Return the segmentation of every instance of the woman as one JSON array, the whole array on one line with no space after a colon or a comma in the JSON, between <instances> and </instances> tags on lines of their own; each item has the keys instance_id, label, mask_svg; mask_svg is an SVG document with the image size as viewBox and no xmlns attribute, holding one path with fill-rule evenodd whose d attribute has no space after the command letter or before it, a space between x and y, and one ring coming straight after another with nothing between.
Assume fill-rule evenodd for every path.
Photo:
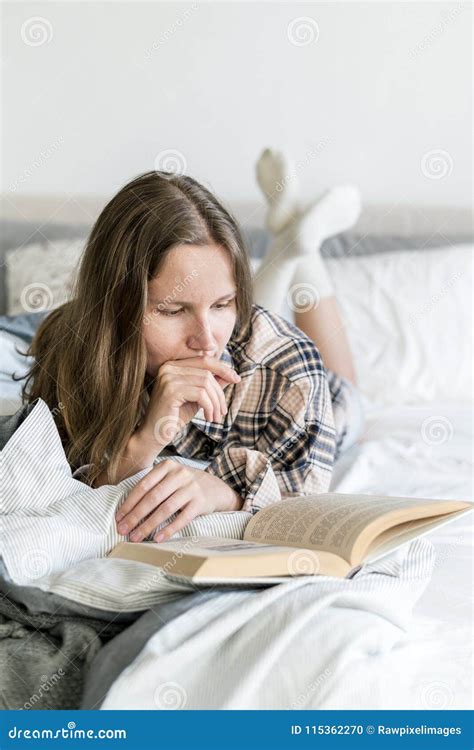
<instances>
[{"instance_id":1,"label":"woman","mask_svg":"<svg viewBox=\"0 0 474 750\"><path fill-rule=\"evenodd\" d=\"M92 486L115 483L156 463L134 488L117 514L118 529L136 542L155 534L156 541L169 538L196 516L217 511L248 510L253 512L292 493L328 491L332 468L347 427L336 431L328 376L315 343L291 323L252 301L252 278L247 254L238 225L213 195L190 177L152 171L138 177L122 188L103 210L90 233L71 301L54 310L40 325L28 353L35 361L23 389L23 399L31 403L40 396L52 410L69 463ZM335 402L350 380L332 373Z\"/></svg>"}]
</instances>

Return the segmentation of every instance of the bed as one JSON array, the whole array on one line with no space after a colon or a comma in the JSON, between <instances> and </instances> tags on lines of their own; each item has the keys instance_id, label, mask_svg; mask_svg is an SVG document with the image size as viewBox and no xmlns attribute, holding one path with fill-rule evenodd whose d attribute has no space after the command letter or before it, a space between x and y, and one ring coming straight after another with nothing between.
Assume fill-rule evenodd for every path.
<instances>
[{"instance_id":1,"label":"bed","mask_svg":"<svg viewBox=\"0 0 474 750\"><path fill-rule=\"evenodd\" d=\"M46 708L257 709L472 709L472 512L361 571L353 581L296 581L265 588L215 588L208 590L173 584L161 595L145 581L116 568L117 587L128 585L120 608L100 590L105 561L98 553L78 559L65 570L48 570L31 582L13 580L3 565L0 579L2 591L22 617L30 642L45 658L47 674L32 673L7 707ZM472 351L465 335L469 329L472 288L472 243L468 212L398 206L394 209L367 208L354 232L327 242L324 248L353 351L367 415L362 437L335 463L331 491L472 500ZM12 414L19 405L19 384L11 382L11 372L22 368L13 346L26 343L28 326L10 329L26 311L17 307L28 279L24 251L35 245L58 252L83 238L100 201L64 198L56 201L56 222L45 221L55 208L35 199L15 205L3 220L7 227L0 330L2 360L0 414ZM46 682L59 673L60 655L67 643L48 634L48 616L87 627L100 638L87 640L86 659L69 656L78 674L65 674L46 689ZM256 269L268 239L258 225L244 226ZM241 206L234 211L244 224L246 216L258 217L255 207ZM76 592L95 574L97 587L85 597ZM23 665L18 651L8 653L15 672ZM55 296L65 284L61 274L51 284ZM151 598L133 599L138 582ZM233 530L246 519L228 519ZM200 532L203 520L195 520Z\"/></svg>"}]
</instances>

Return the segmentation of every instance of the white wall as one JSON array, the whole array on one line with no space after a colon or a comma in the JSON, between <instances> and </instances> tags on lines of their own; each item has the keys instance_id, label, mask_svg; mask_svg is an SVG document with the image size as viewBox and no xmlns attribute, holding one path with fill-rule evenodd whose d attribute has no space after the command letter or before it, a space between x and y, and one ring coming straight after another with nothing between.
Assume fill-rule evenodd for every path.
<instances>
[{"instance_id":1,"label":"white wall","mask_svg":"<svg viewBox=\"0 0 474 750\"><path fill-rule=\"evenodd\" d=\"M471 12L469 3L422 2L242 3L36 3L4 3L2 189L11 195L38 193L111 194L135 174L154 168L158 154L169 149L177 150L190 173L228 200L254 200L260 196L254 180L254 162L265 145L288 148L299 162L298 170L305 198L343 180L360 184L365 200L373 203L410 202L464 206L470 202L471 156ZM299 46L288 39L289 24L302 15L317 23L313 41ZM32 18L41 16L40 29L37 37ZM43 32L49 41L37 45Z\"/></svg>"}]
</instances>

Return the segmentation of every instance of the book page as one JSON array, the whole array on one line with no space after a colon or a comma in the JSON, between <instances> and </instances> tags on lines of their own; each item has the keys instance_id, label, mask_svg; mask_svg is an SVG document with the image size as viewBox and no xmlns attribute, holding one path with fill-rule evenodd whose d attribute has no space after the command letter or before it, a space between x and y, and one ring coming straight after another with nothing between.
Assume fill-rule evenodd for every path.
<instances>
[{"instance_id":1,"label":"book page","mask_svg":"<svg viewBox=\"0 0 474 750\"><path fill-rule=\"evenodd\" d=\"M252 541L218 537L208 537L205 536L197 538L197 542L193 542L188 538L169 540L160 543L146 542L142 542L141 545L148 548L150 545L159 550L169 550L177 553L177 557L185 555L193 555L209 557L216 557L223 553L237 555L241 554L246 555L251 553L267 555L271 552L283 552L287 551L285 546L279 545L272 545ZM138 549L138 544L134 542L134 549Z\"/></svg>"},{"instance_id":2,"label":"book page","mask_svg":"<svg viewBox=\"0 0 474 750\"><path fill-rule=\"evenodd\" d=\"M369 547L364 557L364 562L371 562L378 559L387 553L392 551L398 547L414 538L423 536L431 531L455 520L461 515L470 512L469 508L468 510L461 510L454 513L444 516L429 517L402 523L378 535Z\"/></svg>"},{"instance_id":3,"label":"book page","mask_svg":"<svg viewBox=\"0 0 474 750\"><path fill-rule=\"evenodd\" d=\"M352 548L358 536L370 523L389 511L411 508L428 503L433 503L435 513L448 503L443 501L370 495L356 495L340 493L321 493L282 501L262 510L254 516L246 527L244 539L331 552L350 562Z\"/></svg>"}]
</instances>

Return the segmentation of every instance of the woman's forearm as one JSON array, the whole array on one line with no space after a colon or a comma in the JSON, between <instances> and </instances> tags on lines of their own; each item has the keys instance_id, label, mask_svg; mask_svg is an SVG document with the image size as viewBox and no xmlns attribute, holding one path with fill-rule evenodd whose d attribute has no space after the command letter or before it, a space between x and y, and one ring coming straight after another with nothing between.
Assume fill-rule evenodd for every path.
<instances>
[{"instance_id":1,"label":"woman's forearm","mask_svg":"<svg viewBox=\"0 0 474 750\"><path fill-rule=\"evenodd\" d=\"M118 483L124 479L133 475L145 468L152 465L155 458L162 451L165 446L158 444L156 440L150 438L145 434L137 430L130 438L120 460L116 483ZM105 468L93 483L93 487L96 488L111 483L108 476L108 467Z\"/></svg>"},{"instance_id":2,"label":"woman's forearm","mask_svg":"<svg viewBox=\"0 0 474 750\"><path fill-rule=\"evenodd\" d=\"M154 460L161 452L165 446L159 443L145 431L138 429L130 438L120 460L116 484L124 479L137 473L143 469L153 465ZM241 510L244 500L241 496L222 480L214 475L206 473L201 479L218 483L220 498L222 506L219 510ZM93 483L93 487L97 488L111 483L108 476L108 467L105 467ZM197 470L200 474L202 470Z\"/></svg>"}]
</instances>

